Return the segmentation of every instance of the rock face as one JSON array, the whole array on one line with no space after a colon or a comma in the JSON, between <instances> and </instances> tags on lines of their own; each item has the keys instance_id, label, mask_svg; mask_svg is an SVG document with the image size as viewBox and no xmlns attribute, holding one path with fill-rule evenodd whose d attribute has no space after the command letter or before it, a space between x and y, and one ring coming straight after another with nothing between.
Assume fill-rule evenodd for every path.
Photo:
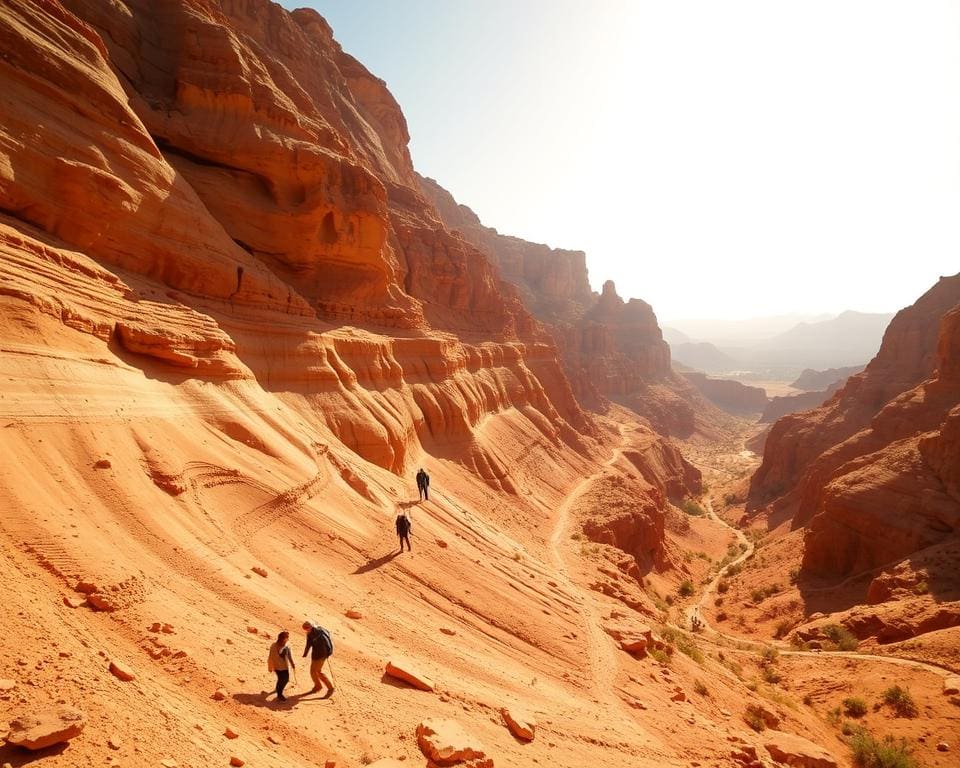
<instances>
[{"instance_id":1,"label":"rock face","mask_svg":"<svg viewBox=\"0 0 960 768\"><path fill-rule=\"evenodd\" d=\"M832 397L834 393L838 391L842 385L842 381L835 381L823 390L812 390L793 395L774 397L769 400L760 417L759 421L765 423L772 423L784 416L793 413L810 410L819 407Z\"/></svg>"},{"instance_id":2,"label":"rock face","mask_svg":"<svg viewBox=\"0 0 960 768\"><path fill-rule=\"evenodd\" d=\"M805 369L795 381L790 384L792 388L808 391L816 391L828 389L835 384L841 385L851 376L861 372L865 366L855 366L822 370Z\"/></svg>"},{"instance_id":3,"label":"rock face","mask_svg":"<svg viewBox=\"0 0 960 768\"><path fill-rule=\"evenodd\" d=\"M851 378L826 404L812 411L784 417L774 424L766 441L763 462L751 481L749 510L770 502L795 509L794 526L808 525L803 563L805 572L826 575L849 574L892 563L954 535L960 528L960 493L958 489L960 451L960 275L944 278L913 305L897 314L888 329L879 353L863 372Z\"/></svg>"},{"instance_id":4,"label":"rock face","mask_svg":"<svg viewBox=\"0 0 960 768\"><path fill-rule=\"evenodd\" d=\"M694 412L703 405L693 388L671 371L670 353L650 304L637 299L621 300L612 281L606 281L600 294L593 293L589 285L584 252L555 249L499 234L496 230L483 225L473 211L459 203L433 179L420 177L420 186L449 228L459 231L470 242L490 253L504 278L515 286L538 320L544 323L559 347L564 369L580 404L587 408L604 409L610 400L623 403L648 419L655 429L665 434L690 434L695 428Z\"/></svg>"},{"instance_id":5,"label":"rock face","mask_svg":"<svg viewBox=\"0 0 960 768\"><path fill-rule=\"evenodd\" d=\"M57 709L19 717L11 721L7 742L30 750L40 750L73 739L81 734L86 724L86 718L83 712L73 707L62 706Z\"/></svg>"}]
</instances>

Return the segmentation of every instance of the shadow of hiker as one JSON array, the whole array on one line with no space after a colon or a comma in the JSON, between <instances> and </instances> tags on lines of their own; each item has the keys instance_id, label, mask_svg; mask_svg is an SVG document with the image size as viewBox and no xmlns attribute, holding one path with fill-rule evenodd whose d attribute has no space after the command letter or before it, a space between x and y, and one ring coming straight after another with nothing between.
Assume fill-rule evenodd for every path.
<instances>
[{"instance_id":1,"label":"shadow of hiker","mask_svg":"<svg viewBox=\"0 0 960 768\"><path fill-rule=\"evenodd\" d=\"M400 508L406 509L420 505L420 500L410 500L408 501L403 501L398 504Z\"/></svg>"},{"instance_id":2,"label":"shadow of hiker","mask_svg":"<svg viewBox=\"0 0 960 768\"><path fill-rule=\"evenodd\" d=\"M298 693L287 693L284 702L276 699L272 690L255 693L235 693L231 696L237 703L249 706L261 707L276 710L288 710L305 700L310 701L324 698L309 690Z\"/></svg>"},{"instance_id":3,"label":"shadow of hiker","mask_svg":"<svg viewBox=\"0 0 960 768\"><path fill-rule=\"evenodd\" d=\"M372 559L363 565L358 567L353 573L353 575L363 574L376 569L396 558L400 553L395 550L390 553L374 559Z\"/></svg>"}]
</instances>

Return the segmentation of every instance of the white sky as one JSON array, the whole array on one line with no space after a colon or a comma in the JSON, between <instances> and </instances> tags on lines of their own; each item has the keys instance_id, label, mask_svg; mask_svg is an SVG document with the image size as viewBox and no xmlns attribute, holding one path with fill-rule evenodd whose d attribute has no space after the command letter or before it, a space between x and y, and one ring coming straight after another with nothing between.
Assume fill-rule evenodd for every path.
<instances>
[{"instance_id":1,"label":"white sky","mask_svg":"<svg viewBox=\"0 0 960 768\"><path fill-rule=\"evenodd\" d=\"M415 164L500 231L555 246L584 249L594 288L612 277L621 294L649 300L662 321L680 317L743 317L790 312L892 311L911 303L942 275L960 272L960 3L928 0L797 0L657 0L522 0L393 3L382 0L313 0L345 47L388 83L407 115Z\"/></svg>"}]
</instances>

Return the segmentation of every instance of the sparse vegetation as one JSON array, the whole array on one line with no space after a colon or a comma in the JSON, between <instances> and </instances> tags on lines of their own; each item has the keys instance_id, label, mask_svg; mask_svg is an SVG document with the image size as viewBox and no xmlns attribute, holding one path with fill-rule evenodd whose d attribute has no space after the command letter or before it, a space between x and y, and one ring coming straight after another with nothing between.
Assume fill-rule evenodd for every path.
<instances>
[{"instance_id":1,"label":"sparse vegetation","mask_svg":"<svg viewBox=\"0 0 960 768\"><path fill-rule=\"evenodd\" d=\"M813 706L813 699L811 695L810 694L806 694L803 698L803 704L807 706Z\"/></svg>"},{"instance_id":2,"label":"sparse vegetation","mask_svg":"<svg viewBox=\"0 0 960 768\"><path fill-rule=\"evenodd\" d=\"M705 661L705 657L693 640L686 634L670 627L665 627L662 632L663 639L670 645L689 657L697 663L702 665Z\"/></svg>"},{"instance_id":3,"label":"sparse vegetation","mask_svg":"<svg viewBox=\"0 0 960 768\"><path fill-rule=\"evenodd\" d=\"M920 595L926 595L929 591L929 585L927 581L920 581L914 586L913 590L915 594Z\"/></svg>"},{"instance_id":4,"label":"sparse vegetation","mask_svg":"<svg viewBox=\"0 0 960 768\"><path fill-rule=\"evenodd\" d=\"M759 604L769 597L774 595L781 591L781 586L778 584L774 584L763 587L754 589L751 592L751 599L755 604Z\"/></svg>"},{"instance_id":5,"label":"sparse vegetation","mask_svg":"<svg viewBox=\"0 0 960 768\"><path fill-rule=\"evenodd\" d=\"M783 619L777 623L775 630L774 637L777 639L782 639L789 633L793 626L793 622L788 619Z\"/></svg>"},{"instance_id":6,"label":"sparse vegetation","mask_svg":"<svg viewBox=\"0 0 960 768\"><path fill-rule=\"evenodd\" d=\"M761 732L765 730L766 726L763 716L763 708L755 704L751 704L746 707L744 714L744 721L750 728L757 732Z\"/></svg>"},{"instance_id":7,"label":"sparse vegetation","mask_svg":"<svg viewBox=\"0 0 960 768\"><path fill-rule=\"evenodd\" d=\"M877 739L865 729L861 727L854 727L850 735L849 744L853 754L853 763L860 768L919 768L919 764L913 756L911 747L904 739L896 740L891 736L886 736L881 740Z\"/></svg>"},{"instance_id":8,"label":"sparse vegetation","mask_svg":"<svg viewBox=\"0 0 960 768\"><path fill-rule=\"evenodd\" d=\"M729 577L734 577L738 575L742 570L742 564L738 563L728 567L726 574Z\"/></svg>"},{"instance_id":9,"label":"sparse vegetation","mask_svg":"<svg viewBox=\"0 0 960 768\"><path fill-rule=\"evenodd\" d=\"M654 648L648 651L649 654L654 660L663 665L669 665L671 659L667 652L664 650Z\"/></svg>"},{"instance_id":10,"label":"sparse vegetation","mask_svg":"<svg viewBox=\"0 0 960 768\"><path fill-rule=\"evenodd\" d=\"M720 580L717 585L717 592L721 594L725 594L729 589L729 583L724 580Z\"/></svg>"},{"instance_id":11,"label":"sparse vegetation","mask_svg":"<svg viewBox=\"0 0 960 768\"><path fill-rule=\"evenodd\" d=\"M823 627L822 632L838 650L845 651L853 651L858 647L859 641L851 632L841 625L835 624L831 624Z\"/></svg>"},{"instance_id":12,"label":"sparse vegetation","mask_svg":"<svg viewBox=\"0 0 960 768\"><path fill-rule=\"evenodd\" d=\"M680 507L687 515L694 517L700 517L705 515L706 513L702 506L693 499L686 499L681 502Z\"/></svg>"},{"instance_id":13,"label":"sparse vegetation","mask_svg":"<svg viewBox=\"0 0 960 768\"><path fill-rule=\"evenodd\" d=\"M891 707L897 717L910 718L916 717L919 713L918 708L912 697L909 690L898 685L894 685L883 692L882 697L884 703Z\"/></svg>"},{"instance_id":14,"label":"sparse vegetation","mask_svg":"<svg viewBox=\"0 0 960 768\"><path fill-rule=\"evenodd\" d=\"M678 588L678 594L682 597L688 597L692 596L695 592L695 587L691 580L687 579L687 580L682 581Z\"/></svg>"},{"instance_id":15,"label":"sparse vegetation","mask_svg":"<svg viewBox=\"0 0 960 768\"><path fill-rule=\"evenodd\" d=\"M703 696L708 697L710 696L709 691L704 683L701 680L697 679L694 682L694 690L697 694Z\"/></svg>"},{"instance_id":16,"label":"sparse vegetation","mask_svg":"<svg viewBox=\"0 0 960 768\"><path fill-rule=\"evenodd\" d=\"M778 670L772 664L767 666L763 667L763 677L766 682L772 685L778 684L782 680L782 676Z\"/></svg>"},{"instance_id":17,"label":"sparse vegetation","mask_svg":"<svg viewBox=\"0 0 960 768\"><path fill-rule=\"evenodd\" d=\"M716 615L716 621L719 623L727 620L728 616L727 611L719 611Z\"/></svg>"},{"instance_id":18,"label":"sparse vegetation","mask_svg":"<svg viewBox=\"0 0 960 768\"><path fill-rule=\"evenodd\" d=\"M733 493L726 493L723 497L723 501L726 506L731 506L740 503L740 499L738 498L737 494Z\"/></svg>"},{"instance_id":19,"label":"sparse vegetation","mask_svg":"<svg viewBox=\"0 0 960 768\"><path fill-rule=\"evenodd\" d=\"M867 704L862 698L848 697L843 700L844 714L849 717L858 718L865 716L868 710Z\"/></svg>"},{"instance_id":20,"label":"sparse vegetation","mask_svg":"<svg viewBox=\"0 0 960 768\"><path fill-rule=\"evenodd\" d=\"M795 568L790 571L789 575L789 579L791 584L796 584L799 580L800 574L800 570L797 568Z\"/></svg>"}]
</instances>

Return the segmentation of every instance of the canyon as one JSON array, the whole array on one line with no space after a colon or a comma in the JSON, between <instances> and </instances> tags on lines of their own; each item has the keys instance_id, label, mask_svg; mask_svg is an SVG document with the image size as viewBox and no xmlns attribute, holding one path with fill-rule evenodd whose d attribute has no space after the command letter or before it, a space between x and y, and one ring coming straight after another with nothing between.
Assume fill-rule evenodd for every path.
<instances>
[{"instance_id":1,"label":"canyon","mask_svg":"<svg viewBox=\"0 0 960 768\"><path fill-rule=\"evenodd\" d=\"M774 422L760 463L744 446L747 421L720 411L705 388L677 371L650 303L620 296L611 281L592 291L584 252L551 248L498 233L412 165L406 120L386 84L343 50L320 14L260 0L37 0L0 3L0 443L8 460L0 468L0 556L10 594L0 620L0 764L201 766L520 765L851 765L848 741L826 714L864 681L877 698L887 677L908 680L925 710L922 723L872 712L869 727L915 740L926 766L950 765L937 741L957 741L957 711L945 682L960 669L957 524L960 516L960 276L946 278L893 319L877 356L818 407ZM299 628L306 619L326 626L334 637L333 695L310 694ZM286 627L301 677L278 702L265 664L269 644ZM713 631L723 623L708 586L724 580L742 597L737 635L703 631L688 620L697 605ZM816 652L808 644L835 622L864 642L860 658ZM748 593L793 568L790 588L755 605ZM412 519L413 551L397 554L393 520L402 511ZM412 476L422 466L431 474L430 500L417 499ZM761 400L739 391L724 395L754 410Z\"/></svg>"}]
</instances>

